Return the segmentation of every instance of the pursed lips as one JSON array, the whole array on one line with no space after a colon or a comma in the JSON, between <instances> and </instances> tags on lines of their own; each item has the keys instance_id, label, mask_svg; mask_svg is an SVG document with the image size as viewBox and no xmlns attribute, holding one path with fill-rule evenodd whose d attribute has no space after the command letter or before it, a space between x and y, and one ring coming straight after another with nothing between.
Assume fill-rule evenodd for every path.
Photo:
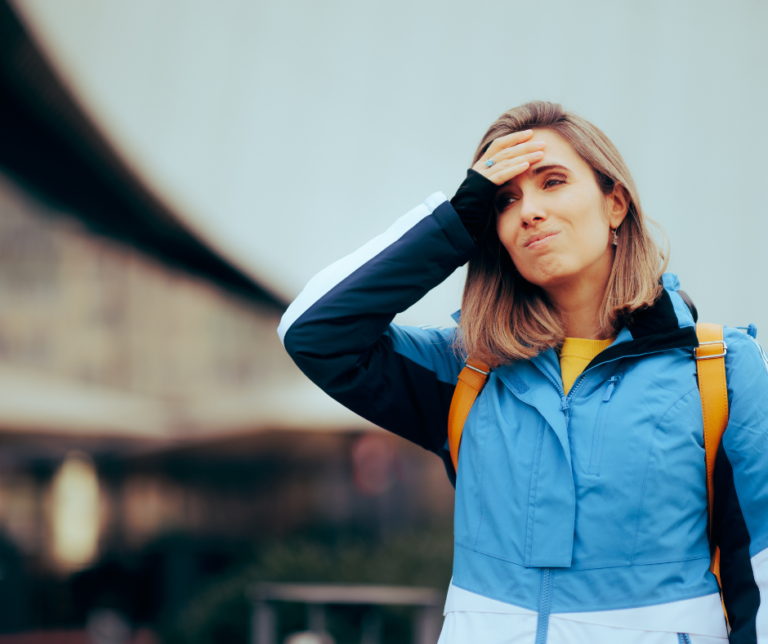
<instances>
[{"instance_id":1,"label":"pursed lips","mask_svg":"<svg viewBox=\"0 0 768 644\"><path fill-rule=\"evenodd\" d=\"M524 247L527 248L543 245L542 243L559 234L559 231L555 231L553 232L541 233L533 236L529 240L525 242Z\"/></svg>"}]
</instances>

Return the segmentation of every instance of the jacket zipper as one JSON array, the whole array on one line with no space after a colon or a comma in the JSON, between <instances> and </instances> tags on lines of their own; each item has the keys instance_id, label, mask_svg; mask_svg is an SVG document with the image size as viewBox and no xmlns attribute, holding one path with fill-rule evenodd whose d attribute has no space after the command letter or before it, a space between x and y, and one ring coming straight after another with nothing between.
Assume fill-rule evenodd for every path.
<instances>
[{"instance_id":1,"label":"jacket zipper","mask_svg":"<svg viewBox=\"0 0 768 644\"><path fill-rule=\"evenodd\" d=\"M570 404L570 399L580 386L586 374L596 368L615 361L646 356L665 352L671 349L663 349L656 351L649 351L644 353L628 354L611 359L594 366L581 373L566 397L564 393L562 383L557 381L553 378L536 362L535 358L531 360L534 365L555 387L561 396L561 411L568 411Z\"/></svg>"},{"instance_id":2,"label":"jacket zipper","mask_svg":"<svg viewBox=\"0 0 768 644\"><path fill-rule=\"evenodd\" d=\"M537 627L536 644L546 644L547 640L551 601L551 577L552 573L549 568L543 568L542 573L539 610Z\"/></svg>"},{"instance_id":3,"label":"jacket zipper","mask_svg":"<svg viewBox=\"0 0 768 644\"><path fill-rule=\"evenodd\" d=\"M686 633L678 633L678 636L679 644L691 644L690 636Z\"/></svg>"},{"instance_id":4,"label":"jacket zipper","mask_svg":"<svg viewBox=\"0 0 768 644\"><path fill-rule=\"evenodd\" d=\"M596 417L593 432L589 461L585 470L588 475L600 476L600 466L602 455L602 448L606 409L607 403L609 402L616 387L621 380L623 374L614 374L608 381L608 386L604 395Z\"/></svg>"},{"instance_id":5,"label":"jacket zipper","mask_svg":"<svg viewBox=\"0 0 768 644\"><path fill-rule=\"evenodd\" d=\"M573 397L580 387L586 375L594 369L609 363L629 358L640 357L664 352L665 350L644 353L621 356L596 365L581 373L571 388L567 396L564 392L562 384L549 375L546 370L539 365L535 359L531 361L534 365L556 389L561 397L561 410L566 416L566 427L569 421L570 403ZM609 380L609 388L604 397L604 403L611 399L610 398L616 385L621 379L622 375L618 374Z\"/></svg>"},{"instance_id":6,"label":"jacket zipper","mask_svg":"<svg viewBox=\"0 0 768 644\"><path fill-rule=\"evenodd\" d=\"M542 570L542 580L537 628L536 644L546 644L551 601L550 579L551 571L548 567ZM564 393L562 384L549 375L536 361L532 360L534 365L553 385L561 396L561 410L565 414L566 428L568 432L570 417L570 401L582 384L586 376L594 367L582 372L572 386L568 394ZM604 397L605 402L609 401L617 382L622 378L615 376L609 380L609 388ZM690 644L690 639L682 640L683 644Z\"/></svg>"},{"instance_id":7,"label":"jacket zipper","mask_svg":"<svg viewBox=\"0 0 768 644\"><path fill-rule=\"evenodd\" d=\"M609 402L615 388L618 384L622 378L622 374L616 374L609 379L608 382L609 383L607 391L602 400L605 403Z\"/></svg>"},{"instance_id":8,"label":"jacket zipper","mask_svg":"<svg viewBox=\"0 0 768 644\"><path fill-rule=\"evenodd\" d=\"M533 364L556 388L561 397L561 405L560 409L564 413L566 422L566 429L568 432L570 417L570 403L573 396L580 387L587 372L582 372L573 385L567 395L565 394L561 383L553 378L541 367L540 367L534 359Z\"/></svg>"}]
</instances>

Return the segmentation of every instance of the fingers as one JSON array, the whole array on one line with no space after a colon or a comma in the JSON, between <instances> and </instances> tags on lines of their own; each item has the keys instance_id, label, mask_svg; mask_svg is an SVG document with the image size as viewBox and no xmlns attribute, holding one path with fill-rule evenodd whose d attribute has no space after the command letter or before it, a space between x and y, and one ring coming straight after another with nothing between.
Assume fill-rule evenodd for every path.
<instances>
[{"instance_id":1,"label":"fingers","mask_svg":"<svg viewBox=\"0 0 768 644\"><path fill-rule=\"evenodd\" d=\"M535 152L530 154L521 156L506 160L494 165L490 168L485 168L486 171L482 173L495 184L500 186L515 177L523 173L533 164L539 161L543 157L543 152Z\"/></svg>"},{"instance_id":2,"label":"fingers","mask_svg":"<svg viewBox=\"0 0 768 644\"><path fill-rule=\"evenodd\" d=\"M493 156L502 149L519 144L532 138L533 134L533 130L523 130L525 131L515 132L495 139L488 148L483 156L489 158Z\"/></svg>"},{"instance_id":3,"label":"fingers","mask_svg":"<svg viewBox=\"0 0 768 644\"><path fill-rule=\"evenodd\" d=\"M486 152L473 167L475 171L479 172L498 185L502 184L520 174L543 157L544 141L531 141L533 134L531 130L506 135L493 141Z\"/></svg>"},{"instance_id":4,"label":"fingers","mask_svg":"<svg viewBox=\"0 0 768 644\"><path fill-rule=\"evenodd\" d=\"M529 154L543 150L545 146L545 141L528 141L514 146L502 149L495 154L487 158L492 158L495 164L502 161L520 156ZM488 159L484 160L487 164Z\"/></svg>"},{"instance_id":5,"label":"fingers","mask_svg":"<svg viewBox=\"0 0 768 644\"><path fill-rule=\"evenodd\" d=\"M506 166L491 177L488 178L498 186L500 186L512 179L528 170L530 166L530 162L522 162L514 165Z\"/></svg>"},{"instance_id":6,"label":"fingers","mask_svg":"<svg viewBox=\"0 0 768 644\"><path fill-rule=\"evenodd\" d=\"M545 153L538 149L537 151L524 154L513 153L507 158L496 163L494 158L494 164L490 167L481 161L476 164L472 169L488 178L498 186L521 174L534 164L541 160Z\"/></svg>"}]
</instances>

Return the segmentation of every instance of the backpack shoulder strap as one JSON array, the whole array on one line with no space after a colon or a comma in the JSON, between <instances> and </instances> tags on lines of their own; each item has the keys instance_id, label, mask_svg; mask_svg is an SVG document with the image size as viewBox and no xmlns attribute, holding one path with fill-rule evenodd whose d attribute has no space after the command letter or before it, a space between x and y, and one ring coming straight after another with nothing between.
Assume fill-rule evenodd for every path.
<instances>
[{"instance_id":1,"label":"backpack shoulder strap","mask_svg":"<svg viewBox=\"0 0 768 644\"><path fill-rule=\"evenodd\" d=\"M696 350L698 383L701 396L703 413L708 502L711 515L714 498L713 486L715 458L728 421L728 399L724 357L728 351L723 338L723 326L699 322L696 327L700 345Z\"/></svg>"},{"instance_id":2,"label":"backpack shoulder strap","mask_svg":"<svg viewBox=\"0 0 768 644\"><path fill-rule=\"evenodd\" d=\"M448 438L451 457L455 472L458 472L458 456L464 425L471 409L477 397L484 387L489 375L490 370L488 366L481 361L473 360L470 356L459 375L451 402L448 419Z\"/></svg>"},{"instance_id":3,"label":"backpack shoulder strap","mask_svg":"<svg viewBox=\"0 0 768 644\"><path fill-rule=\"evenodd\" d=\"M708 323L699 323L696 327L700 346L695 350L699 391L701 397L703 416L704 438L710 538L712 537L713 524L714 486L714 471L717 452L728 422L728 399L725 366L725 358L727 347L724 341L722 326ZM719 579L719 547L713 557L711 569Z\"/></svg>"}]
</instances>

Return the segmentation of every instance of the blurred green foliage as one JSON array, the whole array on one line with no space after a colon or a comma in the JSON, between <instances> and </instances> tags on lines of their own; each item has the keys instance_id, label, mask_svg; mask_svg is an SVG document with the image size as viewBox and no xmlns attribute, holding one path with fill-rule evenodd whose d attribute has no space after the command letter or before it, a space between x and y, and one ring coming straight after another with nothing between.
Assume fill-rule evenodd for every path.
<instances>
[{"instance_id":1,"label":"blurred green foliage","mask_svg":"<svg viewBox=\"0 0 768 644\"><path fill-rule=\"evenodd\" d=\"M250 562L217 580L201 590L185 608L167 619L160 628L164 644L246 644L251 616L247 590L259 582L333 583L361 583L424 586L446 589L451 578L453 537L450 527L440 526L415 530L378 541L361 538L339 538L331 540L305 537L294 537L259 547ZM328 610L328 629L340 644L359 643L359 628L363 607L339 607ZM408 608L391 607L383 610L384 641L405 644L410 640L410 613ZM305 607L294 604L278 604L279 643L287 632L306 629Z\"/></svg>"}]
</instances>

